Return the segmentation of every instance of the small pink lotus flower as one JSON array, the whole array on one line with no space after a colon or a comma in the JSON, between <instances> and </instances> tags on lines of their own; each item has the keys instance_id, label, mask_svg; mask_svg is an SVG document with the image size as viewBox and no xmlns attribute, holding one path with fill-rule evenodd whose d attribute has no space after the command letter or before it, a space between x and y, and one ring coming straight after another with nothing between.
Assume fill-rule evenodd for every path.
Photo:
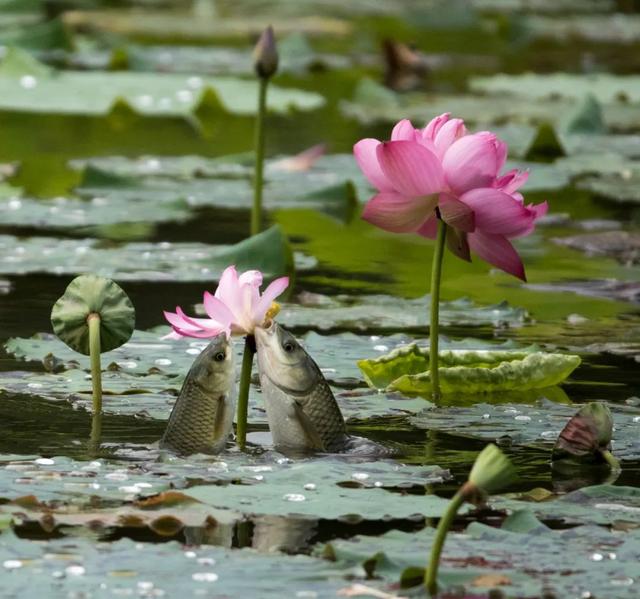
<instances>
[{"instance_id":1,"label":"small pink lotus flower","mask_svg":"<svg viewBox=\"0 0 640 599\"><path fill-rule=\"evenodd\" d=\"M385 230L400 233L412 232L431 238L435 238L438 216L449 225L448 248L458 256L469 261L471 250L483 259L497 267L524 280L524 267L509 239L529 234L534 230L536 219L547 212L547 203L525 206L522 195L516 191L527 181L528 173L514 170L500 176L507 154L507 145L491 132L468 134L462 119L451 119L448 113L435 118L423 129L415 129L406 118L394 126L389 143L367 138L354 145L355 158L366 177L379 191L365 206L362 218Z\"/></svg>"},{"instance_id":2,"label":"small pink lotus flower","mask_svg":"<svg viewBox=\"0 0 640 599\"><path fill-rule=\"evenodd\" d=\"M256 270L248 271L238 275L235 266L229 266L222 274L218 287L213 295L206 290L204 294L204 307L209 319L188 317L178 306L175 313L165 311L164 315L174 331L165 337L176 339L183 337L210 338L224 332L227 336L236 335L253 334L255 327L263 324L274 299L284 292L289 283L289 277L282 277L275 280L261 294L259 289L263 281L263 274Z\"/></svg>"}]
</instances>

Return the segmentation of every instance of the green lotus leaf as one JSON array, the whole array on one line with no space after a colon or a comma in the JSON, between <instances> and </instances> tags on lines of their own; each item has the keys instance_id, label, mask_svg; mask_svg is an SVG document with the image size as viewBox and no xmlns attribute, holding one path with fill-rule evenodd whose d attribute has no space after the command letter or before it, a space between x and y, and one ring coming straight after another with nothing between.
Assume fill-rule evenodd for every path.
<instances>
[{"instance_id":1,"label":"green lotus leaf","mask_svg":"<svg viewBox=\"0 0 640 599\"><path fill-rule=\"evenodd\" d=\"M55 333L63 342L76 351L89 356L89 327L86 321L89 315L95 313L100 316L100 331L101 353L115 349L128 341L133 332L135 324L135 310L129 298L119 285L109 279L93 275L81 275L73 280L52 308L51 321Z\"/></svg>"},{"instance_id":2,"label":"green lotus leaf","mask_svg":"<svg viewBox=\"0 0 640 599\"><path fill-rule=\"evenodd\" d=\"M517 351L483 350L447 350L439 352L441 390L446 393L461 392L465 393L536 389L556 385L565 379L581 362L577 355L553 354L536 351L532 348ZM358 365L363 373L367 383L374 388L413 394L431 394L431 378L428 369L429 351L412 344L397 349L379 358L359 361Z\"/></svg>"}]
</instances>

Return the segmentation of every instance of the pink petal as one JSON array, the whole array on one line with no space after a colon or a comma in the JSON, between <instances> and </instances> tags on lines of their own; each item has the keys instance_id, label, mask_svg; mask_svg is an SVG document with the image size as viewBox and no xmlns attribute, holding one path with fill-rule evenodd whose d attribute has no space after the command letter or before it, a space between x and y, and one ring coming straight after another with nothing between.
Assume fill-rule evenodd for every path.
<instances>
[{"instance_id":1,"label":"pink petal","mask_svg":"<svg viewBox=\"0 0 640 599\"><path fill-rule=\"evenodd\" d=\"M539 218L546 215L548 211L548 203L545 201L540 204L535 205L531 204L527 205L527 209L531 211L535 214L535 219Z\"/></svg>"},{"instance_id":2,"label":"pink petal","mask_svg":"<svg viewBox=\"0 0 640 599\"><path fill-rule=\"evenodd\" d=\"M472 209L475 214L475 223L476 229L491 234L503 235L509 237L525 235L533 229L536 214L523 206L521 202L509 195L497 189L491 188L472 189L461 196L460 200Z\"/></svg>"},{"instance_id":3,"label":"pink petal","mask_svg":"<svg viewBox=\"0 0 640 599\"><path fill-rule=\"evenodd\" d=\"M470 232L475 229L475 222L474 211L465 203L447 194L441 194L438 207L442 218L447 224L461 231Z\"/></svg>"},{"instance_id":4,"label":"pink petal","mask_svg":"<svg viewBox=\"0 0 640 599\"><path fill-rule=\"evenodd\" d=\"M254 310L253 317L255 322L259 325L263 324L266 314L275 298L282 294L285 291L289 284L289 277L281 277L276 279L266 288Z\"/></svg>"},{"instance_id":5,"label":"pink petal","mask_svg":"<svg viewBox=\"0 0 640 599\"><path fill-rule=\"evenodd\" d=\"M451 145L444 155L442 163L446 180L453 191L459 194L474 188L485 187L490 187L495 181L499 166L496 144L497 142L495 135L487 132L482 132L460 138Z\"/></svg>"},{"instance_id":6,"label":"pink petal","mask_svg":"<svg viewBox=\"0 0 640 599\"><path fill-rule=\"evenodd\" d=\"M418 197L440 192L445 184L441 164L435 154L417 142L403 141L384 142L378 146L376 151L380 167L395 190L406 196Z\"/></svg>"},{"instance_id":7,"label":"pink petal","mask_svg":"<svg viewBox=\"0 0 640 599\"><path fill-rule=\"evenodd\" d=\"M438 220L435 214L426 220L422 226L416 231L419 235L431 239L435 239L437 236Z\"/></svg>"},{"instance_id":8,"label":"pink petal","mask_svg":"<svg viewBox=\"0 0 640 599\"><path fill-rule=\"evenodd\" d=\"M239 285L248 284L259 288L262 284L263 280L263 276L261 272L257 270L250 270L246 271L239 276L238 281Z\"/></svg>"},{"instance_id":9,"label":"pink petal","mask_svg":"<svg viewBox=\"0 0 640 599\"><path fill-rule=\"evenodd\" d=\"M229 324L233 322L234 318L233 314L227 305L225 304L218 298L208 292L205 291L203 301L205 311L211 319L222 324Z\"/></svg>"},{"instance_id":10,"label":"pink petal","mask_svg":"<svg viewBox=\"0 0 640 599\"><path fill-rule=\"evenodd\" d=\"M423 138L431 141L435 141L436 136L445 123L447 123L450 117L450 113L444 113L434 118L423 128L422 133Z\"/></svg>"},{"instance_id":11,"label":"pink petal","mask_svg":"<svg viewBox=\"0 0 640 599\"><path fill-rule=\"evenodd\" d=\"M364 175L371 184L374 187L380 191L389 191L393 189L391 184L383 173L379 164L377 153L377 147L382 144L377 140L369 138L361 140L355 144L353 149L355 158Z\"/></svg>"},{"instance_id":12,"label":"pink petal","mask_svg":"<svg viewBox=\"0 0 640 599\"><path fill-rule=\"evenodd\" d=\"M442 159L442 158L451 145L467 133L466 128L462 119L456 118L447 121L442 126L435 136L434 143L437 155Z\"/></svg>"},{"instance_id":13,"label":"pink petal","mask_svg":"<svg viewBox=\"0 0 640 599\"><path fill-rule=\"evenodd\" d=\"M391 140L394 141L404 140L409 141L414 141L416 138L416 130L408 119L403 119L396 124L393 129L391 135Z\"/></svg>"},{"instance_id":14,"label":"pink petal","mask_svg":"<svg viewBox=\"0 0 640 599\"><path fill-rule=\"evenodd\" d=\"M201 328L199 325L193 325L187 322L183 319L181 315L183 313L178 306L175 310L180 313L173 313L166 311L163 312L166 320L173 326L181 327L181 328L197 330Z\"/></svg>"},{"instance_id":15,"label":"pink petal","mask_svg":"<svg viewBox=\"0 0 640 599\"><path fill-rule=\"evenodd\" d=\"M214 295L228 305L233 300L238 288L238 275L235 266L229 266L223 271L217 288Z\"/></svg>"},{"instance_id":16,"label":"pink petal","mask_svg":"<svg viewBox=\"0 0 640 599\"><path fill-rule=\"evenodd\" d=\"M221 333L225 333L228 337L229 335L228 330L222 329L217 331L209 330L195 331L182 329L178 327L173 327L175 333L183 337L204 338L208 338L215 337Z\"/></svg>"},{"instance_id":17,"label":"pink petal","mask_svg":"<svg viewBox=\"0 0 640 599\"><path fill-rule=\"evenodd\" d=\"M500 139L496 138L496 150L497 170L498 173L501 170L505 164L508 152L508 144Z\"/></svg>"},{"instance_id":18,"label":"pink petal","mask_svg":"<svg viewBox=\"0 0 640 599\"><path fill-rule=\"evenodd\" d=\"M475 232L468 235L468 242L471 250L484 260L504 271L526 282L526 277L523 264L519 256L514 248L506 238L500 235L489 234L476 230Z\"/></svg>"},{"instance_id":19,"label":"pink petal","mask_svg":"<svg viewBox=\"0 0 640 599\"><path fill-rule=\"evenodd\" d=\"M398 233L404 233L417 231L433 211L437 203L437 196L411 198L394 192L382 192L373 197L365 206L362 217L365 220L387 231Z\"/></svg>"},{"instance_id":20,"label":"pink petal","mask_svg":"<svg viewBox=\"0 0 640 599\"><path fill-rule=\"evenodd\" d=\"M513 195L521 186L525 184L529 176L529 171L521 171L517 169L513 169L501 177L496 180L496 187L502 191L511 195Z\"/></svg>"}]
</instances>

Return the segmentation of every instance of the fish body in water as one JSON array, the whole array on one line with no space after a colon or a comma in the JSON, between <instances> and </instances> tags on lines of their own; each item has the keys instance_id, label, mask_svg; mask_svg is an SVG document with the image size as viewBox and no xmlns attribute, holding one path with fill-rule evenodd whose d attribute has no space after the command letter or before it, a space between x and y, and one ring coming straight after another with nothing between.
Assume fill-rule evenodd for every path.
<instances>
[{"instance_id":1,"label":"fish body in water","mask_svg":"<svg viewBox=\"0 0 640 599\"><path fill-rule=\"evenodd\" d=\"M195 360L186 377L178 398L171 413L165 433L160 442L160 448L167 449L181 455L188 455L196 453L218 453L223 449L231 432L236 399L235 384L234 352L224 333L214 338Z\"/></svg>"},{"instance_id":2,"label":"fish body in water","mask_svg":"<svg viewBox=\"0 0 640 599\"><path fill-rule=\"evenodd\" d=\"M270 430L276 447L285 447L293 449L338 452L346 449L351 439L347 434L344 420L339 407L329 386L316 363L300 345L293 335L274 322L267 328L256 328L255 333L260 379Z\"/></svg>"}]
</instances>

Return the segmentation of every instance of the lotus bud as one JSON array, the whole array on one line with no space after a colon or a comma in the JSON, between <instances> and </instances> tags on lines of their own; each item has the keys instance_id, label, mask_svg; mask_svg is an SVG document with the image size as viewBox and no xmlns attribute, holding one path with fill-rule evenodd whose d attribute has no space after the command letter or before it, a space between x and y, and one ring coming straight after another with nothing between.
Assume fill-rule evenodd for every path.
<instances>
[{"instance_id":1,"label":"lotus bud","mask_svg":"<svg viewBox=\"0 0 640 599\"><path fill-rule=\"evenodd\" d=\"M611 445L613 430L613 419L609 409L603 402L590 402L581 408L569 421L560 434L552 452L552 465L557 468L561 463L568 466L597 465L608 463L614 470L619 468L619 463L611 453Z\"/></svg>"},{"instance_id":2,"label":"lotus bud","mask_svg":"<svg viewBox=\"0 0 640 599\"><path fill-rule=\"evenodd\" d=\"M268 26L262 33L254 49L254 67L258 76L267 79L273 76L277 72L279 58L274 34L272 26Z\"/></svg>"},{"instance_id":3,"label":"lotus bud","mask_svg":"<svg viewBox=\"0 0 640 599\"><path fill-rule=\"evenodd\" d=\"M474 490L484 496L491 495L509 484L516 478L515 469L511 462L497 446L493 444L489 444L478 455L470 473L468 480L466 492L473 494Z\"/></svg>"}]
</instances>

